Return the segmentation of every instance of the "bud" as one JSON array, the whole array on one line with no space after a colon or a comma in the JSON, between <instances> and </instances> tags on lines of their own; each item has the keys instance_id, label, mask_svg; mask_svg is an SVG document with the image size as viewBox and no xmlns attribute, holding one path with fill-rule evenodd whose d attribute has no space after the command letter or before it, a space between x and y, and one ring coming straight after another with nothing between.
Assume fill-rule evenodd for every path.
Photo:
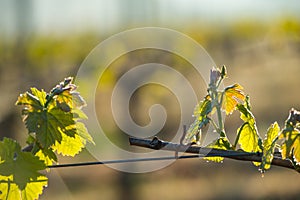
<instances>
[{"instance_id":1,"label":"bud","mask_svg":"<svg viewBox=\"0 0 300 200\"><path fill-rule=\"evenodd\" d=\"M217 81L219 80L221 76L221 72L217 69L216 69L213 67L214 68L210 70L210 85L212 85L216 86Z\"/></svg>"}]
</instances>

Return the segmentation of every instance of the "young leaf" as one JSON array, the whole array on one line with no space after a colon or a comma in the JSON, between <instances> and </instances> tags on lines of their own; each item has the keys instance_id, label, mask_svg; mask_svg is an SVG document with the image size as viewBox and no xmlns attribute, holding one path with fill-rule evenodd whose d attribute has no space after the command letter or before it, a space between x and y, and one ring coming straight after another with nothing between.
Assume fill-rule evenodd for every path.
<instances>
[{"instance_id":1,"label":"young leaf","mask_svg":"<svg viewBox=\"0 0 300 200\"><path fill-rule=\"evenodd\" d=\"M61 82L53 88L52 89L48 95L47 93L46 99L48 103L52 101L54 97L57 97L55 96L59 95L65 91L75 91L77 87L75 86L77 85L72 84L73 78L71 77L67 77L69 78L65 78L64 81Z\"/></svg>"},{"instance_id":2,"label":"young leaf","mask_svg":"<svg viewBox=\"0 0 300 200\"><path fill-rule=\"evenodd\" d=\"M95 145L95 144L92 137L89 134L87 129L83 123L79 122L76 123L76 128L77 132L84 144L86 143L86 141Z\"/></svg>"},{"instance_id":3,"label":"young leaf","mask_svg":"<svg viewBox=\"0 0 300 200\"><path fill-rule=\"evenodd\" d=\"M294 153L294 161L299 167L300 163L300 132L294 142L293 146L294 150L293 155Z\"/></svg>"},{"instance_id":4,"label":"young leaf","mask_svg":"<svg viewBox=\"0 0 300 200\"><path fill-rule=\"evenodd\" d=\"M221 137L217 139L207 146L209 148L213 148L227 150L231 149L231 145L229 141L226 137ZM224 158L222 157L205 157L204 159L216 162L220 162L224 160Z\"/></svg>"},{"instance_id":5,"label":"young leaf","mask_svg":"<svg viewBox=\"0 0 300 200\"><path fill-rule=\"evenodd\" d=\"M33 195L35 196L41 193L45 185L47 185L47 178L38 172L45 169L46 169L46 164L37 157L28 152L22 152L20 146L17 142L7 138L3 138L5 139L0 143L0 161L1 159L0 168L0 186L1 196L8 197L10 198L10 194L14 198L18 192L20 196L27 196L29 197ZM42 179L44 181L39 181Z\"/></svg>"},{"instance_id":6,"label":"young leaf","mask_svg":"<svg viewBox=\"0 0 300 200\"><path fill-rule=\"evenodd\" d=\"M62 138L62 133L66 132L66 127L71 125L75 125L75 122L73 118L73 114L71 113L66 113L62 111L63 110L56 108L52 108L54 109L39 111L35 111L28 113L28 114L25 118L25 124L30 134L31 133L36 133L36 138L38 142L42 147L43 148L47 148L51 147L51 145L55 144L56 141L61 142Z\"/></svg>"},{"instance_id":7,"label":"young leaf","mask_svg":"<svg viewBox=\"0 0 300 200\"><path fill-rule=\"evenodd\" d=\"M283 141L281 145L282 152L282 158L284 159L288 158L292 161L295 166L295 168L299 168L300 164L300 130L299 132L300 124L300 112L296 110L292 109L291 110L288 119L286 120L285 127L278 139L282 139Z\"/></svg>"},{"instance_id":8,"label":"young leaf","mask_svg":"<svg viewBox=\"0 0 300 200\"><path fill-rule=\"evenodd\" d=\"M242 86L238 84L234 84L234 85L226 87L223 94L222 108L226 113L226 115L228 115L232 113L236 108L237 104L245 100L245 96L242 90L243 88Z\"/></svg>"},{"instance_id":9,"label":"young leaf","mask_svg":"<svg viewBox=\"0 0 300 200\"><path fill-rule=\"evenodd\" d=\"M43 106L46 104L46 91L45 93L42 89L40 92L37 88L31 88L31 92L34 97L38 99L40 104Z\"/></svg>"},{"instance_id":10,"label":"young leaf","mask_svg":"<svg viewBox=\"0 0 300 200\"><path fill-rule=\"evenodd\" d=\"M69 77L54 87L48 95L46 93L35 88L31 88L31 93L21 94L16 103L18 105L23 105L24 107L23 112L25 124L30 136L30 140L34 150L33 153L38 153L37 155L48 164L51 163L57 159L53 151L56 150L65 155L75 155L84 147L87 141L93 143L92 137L88 134L87 130L83 124L78 122L78 120L88 118L81 110L82 107L86 105L84 100L76 90L76 86L71 83L73 79ZM63 140L63 145L68 146L68 148L64 148L61 144Z\"/></svg>"},{"instance_id":11,"label":"young leaf","mask_svg":"<svg viewBox=\"0 0 300 200\"><path fill-rule=\"evenodd\" d=\"M266 137L263 143L263 152L262 161L260 166L260 170L263 172L268 169L270 168L273 159L273 155L275 148L275 144L277 140L280 133L280 128L277 122L275 122L269 127L267 132Z\"/></svg>"},{"instance_id":12,"label":"young leaf","mask_svg":"<svg viewBox=\"0 0 300 200\"><path fill-rule=\"evenodd\" d=\"M13 182L10 180L12 180L12 176L1 176L0 174L0 199L17 200L31 200L38 199L39 195L41 195L44 187L46 187L48 181L46 177L42 176L38 177L36 181L32 181L27 183L26 187L22 190L19 189L17 185Z\"/></svg>"},{"instance_id":13,"label":"young leaf","mask_svg":"<svg viewBox=\"0 0 300 200\"><path fill-rule=\"evenodd\" d=\"M77 122L75 126L71 126L69 131L69 127L66 128L66 132L70 131L75 132L74 137L72 137L69 135L63 133L61 143L57 142L52 146L54 151L55 150L60 154L70 156L74 156L80 152L87 142L89 142L93 144L95 144L92 138L88 133L86 128L84 124L80 122Z\"/></svg>"},{"instance_id":14,"label":"young leaf","mask_svg":"<svg viewBox=\"0 0 300 200\"><path fill-rule=\"evenodd\" d=\"M47 149L39 149L37 153L34 154L39 157L40 160L44 161L45 165L48 166L52 165L54 161L55 162L59 161L57 159L57 158L56 154L55 154L53 149L51 148Z\"/></svg>"},{"instance_id":15,"label":"young leaf","mask_svg":"<svg viewBox=\"0 0 300 200\"><path fill-rule=\"evenodd\" d=\"M196 118L195 120L188 130L185 138L184 141L185 144L195 142L195 143L199 143L201 138L201 129L205 127L209 122L209 118L208 116L212 110L212 105L211 98L208 96L207 95L203 101L202 101L195 107L194 114L193 116Z\"/></svg>"},{"instance_id":16,"label":"young leaf","mask_svg":"<svg viewBox=\"0 0 300 200\"><path fill-rule=\"evenodd\" d=\"M74 137L67 136L66 134L62 134L62 139L60 143L56 141L55 145L53 145L53 149L59 154L61 154L64 156L74 156L80 152L84 146L84 141L82 141L81 137L77 135Z\"/></svg>"},{"instance_id":17,"label":"young leaf","mask_svg":"<svg viewBox=\"0 0 300 200\"><path fill-rule=\"evenodd\" d=\"M86 105L86 103L83 98L82 98L78 92L71 90L66 90L64 91L58 95L57 94L56 100L60 105L64 105L68 106L69 109L77 108L81 108L81 107Z\"/></svg>"},{"instance_id":18,"label":"young leaf","mask_svg":"<svg viewBox=\"0 0 300 200\"><path fill-rule=\"evenodd\" d=\"M284 159L289 158L293 160L296 164L300 165L300 132L298 129L291 127L293 126L288 125L282 132L280 136L279 135L279 139L283 139L284 141L281 146L282 152L281 151L283 160Z\"/></svg>"},{"instance_id":19,"label":"young leaf","mask_svg":"<svg viewBox=\"0 0 300 200\"><path fill-rule=\"evenodd\" d=\"M31 94L28 92L27 92L23 94L20 94L16 103L16 105L23 105L26 107L23 110L23 114L26 114L26 112L30 112L34 110L39 110L39 111L43 109L43 106L37 97L32 94Z\"/></svg>"},{"instance_id":20,"label":"young leaf","mask_svg":"<svg viewBox=\"0 0 300 200\"><path fill-rule=\"evenodd\" d=\"M237 134L238 142L243 150L247 152L260 152L262 148L261 140L258 133L256 125L255 119L252 113L246 106L248 104L247 101L244 105L240 104L236 105L241 114L241 118L244 122L244 124L237 130L238 136Z\"/></svg>"}]
</instances>

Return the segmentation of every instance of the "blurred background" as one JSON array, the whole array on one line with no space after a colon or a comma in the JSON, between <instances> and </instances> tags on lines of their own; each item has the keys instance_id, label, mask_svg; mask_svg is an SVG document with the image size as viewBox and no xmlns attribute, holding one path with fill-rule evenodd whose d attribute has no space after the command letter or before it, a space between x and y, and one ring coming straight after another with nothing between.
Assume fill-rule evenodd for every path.
<instances>
[{"instance_id":1,"label":"blurred background","mask_svg":"<svg viewBox=\"0 0 300 200\"><path fill-rule=\"evenodd\" d=\"M256 117L258 128L262 137L270 124L277 120L282 128L291 108L300 109L300 3L296 0L283 1L277 0L229 0L225 1L209 0L198 1L194 0L173 0L157 1L122 0L100 1L92 0L82 1L76 0L70 1L0 0L0 137L11 137L19 140L25 145L26 132L20 114L22 110L14 105L18 95L32 87L43 88L48 91L66 76L74 76L84 59L95 46L113 34L136 27L155 26L174 29L186 34L200 43L207 51L218 66L227 65L229 76L225 84L239 83L245 88L245 92L250 95L253 111ZM207 162L199 159L175 161L172 165L158 171L144 174L132 174L122 173L105 166L83 167L51 170L49 174L49 185L40 199L151 199L155 198L164 199L296 199L300 194L299 186L300 182L299 176L296 172L286 169L274 167L262 178L257 169L250 163L227 160L221 164ZM136 65L153 61L171 66L181 71L191 82L198 92L199 98L205 94L205 85L201 77L195 77L191 68L182 67L189 64L180 57L152 50L141 52L133 52L115 61L100 81L98 93L98 100L99 117L111 120L111 111L101 109L101 105L109 105L111 92L114 84L122 74ZM149 122L147 111L153 103L159 103L165 106L168 114L168 121L159 134L165 139L169 139L168 133L178 129L178 103L171 92L157 86L146 86L141 88L133 95L130 107L132 117L138 124L145 125ZM127 136L120 131L113 122L104 122L106 128L111 134L107 136L120 146L127 148ZM226 131L232 141L241 122L238 113L226 118ZM96 160L87 151L83 151L77 158L62 158L60 163L92 161Z\"/></svg>"}]
</instances>

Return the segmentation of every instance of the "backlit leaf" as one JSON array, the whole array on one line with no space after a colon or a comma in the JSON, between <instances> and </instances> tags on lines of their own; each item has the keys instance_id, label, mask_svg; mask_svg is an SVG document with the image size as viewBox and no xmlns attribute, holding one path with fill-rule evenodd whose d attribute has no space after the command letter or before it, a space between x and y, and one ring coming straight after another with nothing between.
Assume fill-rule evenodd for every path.
<instances>
[{"instance_id":1,"label":"backlit leaf","mask_svg":"<svg viewBox=\"0 0 300 200\"><path fill-rule=\"evenodd\" d=\"M22 190L20 190L16 184L10 180L12 180L12 176L8 176L8 177L0 175L0 199L17 200L33 200L38 199L39 195L41 195L43 191L43 188L47 186L48 179L44 176L39 176L36 181L31 181L27 183L26 187Z\"/></svg>"},{"instance_id":2,"label":"backlit leaf","mask_svg":"<svg viewBox=\"0 0 300 200\"><path fill-rule=\"evenodd\" d=\"M56 101L61 105L65 105L69 107L69 109L77 108L81 108L81 107L86 105L86 104L84 100L77 91L67 90L64 91L56 97Z\"/></svg>"},{"instance_id":3,"label":"backlit leaf","mask_svg":"<svg viewBox=\"0 0 300 200\"><path fill-rule=\"evenodd\" d=\"M197 105L194 110L194 115L192 116L196 118L194 122L191 125L187 132L187 134L184 140L184 144L196 142L194 143L199 143L201 138L201 129L205 127L209 122L209 118L208 116L211 112L212 111L212 107L211 98L208 96L206 96L205 99L198 104Z\"/></svg>"},{"instance_id":4,"label":"backlit leaf","mask_svg":"<svg viewBox=\"0 0 300 200\"><path fill-rule=\"evenodd\" d=\"M79 122L77 122L76 125L76 129L78 133L79 137L80 136L84 143L85 145L85 141L89 142L90 143L95 144L92 137L89 134L87 129L83 123Z\"/></svg>"},{"instance_id":5,"label":"backlit leaf","mask_svg":"<svg viewBox=\"0 0 300 200\"><path fill-rule=\"evenodd\" d=\"M293 160L296 164L300 165L300 131L297 129L289 125L287 125L287 126L282 132L279 138L284 140L281 146L282 152L281 151L283 160L284 159L289 158Z\"/></svg>"},{"instance_id":6,"label":"backlit leaf","mask_svg":"<svg viewBox=\"0 0 300 200\"><path fill-rule=\"evenodd\" d=\"M277 122L276 122L272 124L268 129L265 140L263 142L263 153L262 160L260 168L261 171L263 172L268 169L270 168L273 158L273 156L275 148L275 144L277 140L280 133L280 128Z\"/></svg>"},{"instance_id":7,"label":"backlit leaf","mask_svg":"<svg viewBox=\"0 0 300 200\"><path fill-rule=\"evenodd\" d=\"M7 138L4 138L4 140L0 142L0 161L1 159L0 168L0 185L1 197L7 197L10 199L20 199L20 197L25 197L22 199L32 199L37 198L42 191L44 186L47 185L47 178L38 171L44 170L47 166L38 157L33 155L29 152L22 152L20 146L17 142ZM42 177L44 181L40 181Z\"/></svg>"},{"instance_id":8,"label":"backlit leaf","mask_svg":"<svg viewBox=\"0 0 300 200\"><path fill-rule=\"evenodd\" d=\"M256 125L255 119L251 111L246 107L247 103L243 104L245 105L240 104L236 105L241 114L241 118L244 122L244 124L237 130L238 138L238 142L243 150L247 152L260 152L262 148L261 147L261 140L258 133Z\"/></svg>"},{"instance_id":9,"label":"backlit leaf","mask_svg":"<svg viewBox=\"0 0 300 200\"><path fill-rule=\"evenodd\" d=\"M85 146L86 141L93 143L92 137L89 134L83 123L77 122L79 120L88 118L81 109L85 105L85 101L76 90L76 86L71 83L73 79L69 77L54 87L49 94L46 93L35 88L31 88L31 93L27 92L21 95L20 96L16 104L24 106L23 111L24 119L26 127L30 135L30 140L33 145L34 151L42 159L48 164L56 160L54 153L49 151L60 150L60 153L67 155L75 155ZM64 141L63 144L70 147L73 146L73 149L59 147L64 137ZM64 148L68 152L62 152ZM74 152L76 148L78 152ZM78 144L73 143L78 141ZM38 152L40 148L42 151ZM70 142L70 144L66 143Z\"/></svg>"},{"instance_id":10,"label":"backlit leaf","mask_svg":"<svg viewBox=\"0 0 300 200\"><path fill-rule=\"evenodd\" d=\"M294 152L294 160L298 166L299 164L300 166L300 134L298 134L297 138L295 140L293 146L294 150L293 154Z\"/></svg>"},{"instance_id":11,"label":"backlit leaf","mask_svg":"<svg viewBox=\"0 0 300 200\"><path fill-rule=\"evenodd\" d=\"M207 146L209 148L213 148L227 150L231 149L231 145L229 141L226 137L221 137L217 139ZM216 162L220 162L224 160L224 158L222 157L205 157L204 159Z\"/></svg>"},{"instance_id":12,"label":"backlit leaf","mask_svg":"<svg viewBox=\"0 0 300 200\"><path fill-rule=\"evenodd\" d=\"M245 100L245 96L242 90L244 88L238 84L234 84L234 85L226 87L224 91L223 96L222 108L226 113L228 115L232 113L236 108L237 104L240 103Z\"/></svg>"},{"instance_id":13,"label":"backlit leaf","mask_svg":"<svg viewBox=\"0 0 300 200\"><path fill-rule=\"evenodd\" d=\"M73 125L76 123L73 119L73 114L71 113L66 113L62 111L63 110L56 108L54 108L50 110L44 110L40 112L32 112L28 113L28 115L25 119L25 124L29 131L29 133L36 133L36 137L38 141L43 148L47 148L54 144L57 140L59 143L62 139L62 134L66 129L67 126Z\"/></svg>"},{"instance_id":14,"label":"backlit leaf","mask_svg":"<svg viewBox=\"0 0 300 200\"><path fill-rule=\"evenodd\" d=\"M39 176L36 181L32 181L28 183L27 184L24 190L21 191L21 199L24 200L29 200L38 199L39 195L41 195L44 187L47 187L48 182L48 178L44 176Z\"/></svg>"},{"instance_id":15,"label":"backlit leaf","mask_svg":"<svg viewBox=\"0 0 300 200\"><path fill-rule=\"evenodd\" d=\"M44 161L45 165L48 166L52 165L54 163L52 162L57 162L57 156L55 154L53 149L51 148L49 149L41 149L34 155L38 156L40 160Z\"/></svg>"},{"instance_id":16,"label":"backlit leaf","mask_svg":"<svg viewBox=\"0 0 300 200\"><path fill-rule=\"evenodd\" d=\"M30 91L20 95L15 105L20 105L24 106L22 112L25 124L29 134L27 141L31 152L22 152L19 144L12 140L8 139L4 139L0 144L0 199L37 199L42 192L43 188L47 185L47 178L39 172L57 161L56 152L63 155L73 156L81 151L85 146L87 142L94 143L92 138L89 134L84 124L78 121L87 118L81 108L86 105L84 100L76 90L77 87L71 83L73 78L69 77L54 87L49 94L32 87Z\"/></svg>"},{"instance_id":17,"label":"backlit leaf","mask_svg":"<svg viewBox=\"0 0 300 200\"><path fill-rule=\"evenodd\" d=\"M78 120L83 119L88 119L87 115L81 110L79 109L73 109L72 112L74 119Z\"/></svg>"},{"instance_id":18,"label":"backlit leaf","mask_svg":"<svg viewBox=\"0 0 300 200\"><path fill-rule=\"evenodd\" d=\"M30 112L34 110L42 110L43 108L43 106L37 97L28 92L27 92L23 94L20 94L16 103L16 105L24 105L25 107L23 111L24 112L28 111Z\"/></svg>"},{"instance_id":19,"label":"backlit leaf","mask_svg":"<svg viewBox=\"0 0 300 200\"><path fill-rule=\"evenodd\" d=\"M66 134L62 134L62 139L60 143L58 142L55 143L55 145L53 145L53 149L57 151L57 153L61 154L64 156L74 156L80 152L84 146L84 142L80 136L76 135L73 137L67 136Z\"/></svg>"},{"instance_id":20,"label":"backlit leaf","mask_svg":"<svg viewBox=\"0 0 300 200\"><path fill-rule=\"evenodd\" d=\"M247 121L246 123L245 123L238 129L239 137L239 143L242 149L247 152L255 152L260 150L258 144L258 139L256 127L254 124L249 124Z\"/></svg>"},{"instance_id":21,"label":"backlit leaf","mask_svg":"<svg viewBox=\"0 0 300 200\"><path fill-rule=\"evenodd\" d=\"M72 129L76 134L72 137L65 134L62 134L62 139L60 143L58 142L54 143L56 144L52 146L53 148L53 150L55 150L60 154L70 156L74 156L80 152L87 142L94 144L94 142L91 136L89 135L87 130L84 124L80 122L77 122L73 129L72 127Z\"/></svg>"},{"instance_id":22,"label":"backlit leaf","mask_svg":"<svg viewBox=\"0 0 300 200\"><path fill-rule=\"evenodd\" d=\"M46 102L46 94L47 96L46 91L45 93L42 89L40 92L37 88L31 88L31 92L33 96L37 98L42 106L44 106Z\"/></svg>"}]
</instances>

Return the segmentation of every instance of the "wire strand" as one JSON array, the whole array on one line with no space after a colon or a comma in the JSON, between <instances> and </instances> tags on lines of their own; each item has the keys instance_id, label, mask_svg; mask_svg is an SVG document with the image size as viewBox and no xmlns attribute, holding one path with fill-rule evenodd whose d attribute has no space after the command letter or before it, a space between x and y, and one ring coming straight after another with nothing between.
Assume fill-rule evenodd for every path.
<instances>
[{"instance_id":1,"label":"wire strand","mask_svg":"<svg viewBox=\"0 0 300 200\"><path fill-rule=\"evenodd\" d=\"M161 157L143 158L127 159L117 160L99 161L91 162L73 163L61 164L46 166L49 168L58 168L69 167L88 166L94 165L113 164L117 164L128 163L139 162L152 161L171 160L183 159L194 158L198 158L202 156L196 155L184 155L186 156L181 156L177 158L174 156Z\"/></svg>"},{"instance_id":2,"label":"wire strand","mask_svg":"<svg viewBox=\"0 0 300 200\"><path fill-rule=\"evenodd\" d=\"M198 155L185 155L177 157L177 156L156 157L144 158L123 159L117 160L98 161L90 162L73 163L61 164L46 166L49 168L59 168L68 167L87 166L95 165L112 164L119 164L126 163L141 162L154 161L171 160L184 159L195 158L214 157L218 157L221 155L217 154L210 154L209 156L200 154ZM254 153L245 153L244 156L252 155ZM241 154L240 152L236 154L237 155L241 156ZM234 156L236 156L233 154L232 153L229 155Z\"/></svg>"}]
</instances>

